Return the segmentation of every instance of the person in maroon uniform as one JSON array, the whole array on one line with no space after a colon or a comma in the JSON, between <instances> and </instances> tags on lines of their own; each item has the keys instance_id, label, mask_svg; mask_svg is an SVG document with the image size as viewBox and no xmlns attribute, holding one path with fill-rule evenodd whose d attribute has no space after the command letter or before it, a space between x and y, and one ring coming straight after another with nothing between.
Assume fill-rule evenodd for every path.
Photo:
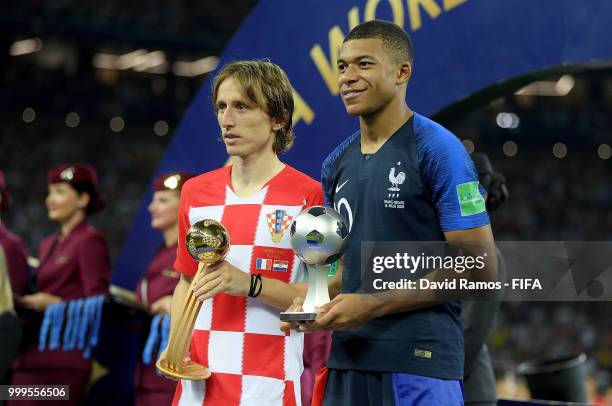
<instances>
[{"instance_id":1,"label":"person in maroon uniform","mask_svg":"<svg viewBox=\"0 0 612 406\"><path fill-rule=\"evenodd\" d=\"M178 235L178 211L180 195L180 191L185 181L194 175L180 172L166 174L155 179L153 199L148 208L151 215L151 227L163 233L164 243L158 250L149 265L144 276L139 282L136 289L137 302L146 306L151 314L169 315L173 292L180 277L179 273L175 271L173 265L176 258ZM157 374L154 360L149 366L140 361L136 364L135 377L135 406L146 405L171 405L177 383Z\"/></svg>"},{"instance_id":2,"label":"person in maroon uniform","mask_svg":"<svg viewBox=\"0 0 612 406\"><path fill-rule=\"evenodd\" d=\"M102 209L103 202L98 193L97 188L98 181L95 169L88 164L70 164L53 168L48 173L48 194L46 200L49 218L60 225L60 232L44 239L40 246L39 255L40 264L35 275L35 284L37 292L22 297L17 303L23 308L42 313L48 305L84 297L107 294L110 274L110 261L107 245L103 234L88 223L88 216ZM92 361L84 358L81 351L47 350L40 352L35 341L31 341L23 347L13 365L12 385L69 385L70 400L57 402L62 405L77 405L83 396L89 379ZM37 402L18 401L14 405L21 406Z\"/></svg>"},{"instance_id":3,"label":"person in maroon uniform","mask_svg":"<svg viewBox=\"0 0 612 406\"><path fill-rule=\"evenodd\" d=\"M9 278L13 294L16 295L22 295L25 291L29 275L27 260L27 250L23 241L4 226L0 219L0 247L3 249L7 265ZM4 173L0 170L0 213L6 210L11 200L9 190L5 178Z\"/></svg>"}]
</instances>

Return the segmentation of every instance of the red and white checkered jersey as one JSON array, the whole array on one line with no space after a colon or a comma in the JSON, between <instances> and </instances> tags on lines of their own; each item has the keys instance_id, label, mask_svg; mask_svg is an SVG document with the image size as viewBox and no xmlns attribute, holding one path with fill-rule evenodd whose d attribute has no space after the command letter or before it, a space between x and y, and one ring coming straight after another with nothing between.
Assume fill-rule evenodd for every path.
<instances>
[{"instance_id":1,"label":"red and white checkered jersey","mask_svg":"<svg viewBox=\"0 0 612 406\"><path fill-rule=\"evenodd\" d=\"M211 300L204 301L196 320L190 350L192 360L210 368L212 376L204 381L180 381L172 404L176 405L271 406L300 405L300 377L302 373L303 334L294 332L284 333L279 330L279 310L264 304L257 299L220 293ZM323 204L322 189L320 183L287 165L259 191L250 197L242 198L234 193L231 183L231 167L226 167L201 175L186 182L182 190L179 212L179 242L175 270L192 277L197 272L197 263L188 253L184 242L187 231L191 224L203 219L213 219L222 223L228 231L231 247L225 260L245 272L257 273L289 283L297 282L301 266L290 246L288 228L293 218L306 207Z\"/></svg>"}]
</instances>

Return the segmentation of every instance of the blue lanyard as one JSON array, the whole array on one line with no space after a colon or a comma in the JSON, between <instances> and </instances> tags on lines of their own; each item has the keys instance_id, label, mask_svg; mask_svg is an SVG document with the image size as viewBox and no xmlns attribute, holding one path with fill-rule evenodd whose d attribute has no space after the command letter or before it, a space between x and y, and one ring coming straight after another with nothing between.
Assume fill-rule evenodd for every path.
<instances>
[{"instance_id":1,"label":"blue lanyard","mask_svg":"<svg viewBox=\"0 0 612 406\"><path fill-rule=\"evenodd\" d=\"M85 299L79 299L75 301L75 310L73 323L73 328L71 333L69 337L68 350L75 350L76 346L77 339L81 329L85 325L86 328L86 321L83 306Z\"/></svg>"},{"instance_id":2,"label":"blue lanyard","mask_svg":"<svg viewBox=\"0 0 612 406\"><path fill-rule=\"evenodd\" d=\"M91 326L89 338L87 344L83 353L83 357L87 359L89 358L91 354L92 348L96 346L98 342L98 337L101 323L102 315L102 307L105 299L104 295L93 297L89 299L92 300L92 305L94 309L90 323Z\"/></svg>"},{"instance_id":3,"label":"blue lanyard","mask_svg":"<svg viewBox=\"0 0 612 406\"><path fill-rule=\"evenodd\" d=\"M39 334L39 345L38 347L40 352L44 351L46 347L47 338L49 334L49 330L56 311L58 310L58 304L48 305L45 311L43 320Z\"/></svg>"},{"instance_id":4,"label":"blue lanyard","mask_svg":"<svg viewBox=\"0 0 612 406\"><path fill-rule=\"evenodd\" d=\"M86 335L89 325L91 324L93 307L93 301L89 298L84 299L84 308L83 313L84 317L79 330L78 345L78 349L83 350L85 343Z\"/></svg>"},{"instance_id":5,"label":"blue lanyard","mask_svg":"<svg viewBox=\"0 0 612 406\"><path fill-rule=\"evenodd\" d=\"M149 334L145 344L142 356L143 362L146 366L152 363L152 354L155 347L159 339L159 327L161 320L161 315L160 314L154 316L151 322Z\"/></svg>"},{"instance_id":6,"label":"blue lanyard","mask_svg":"<svg viewBox=\"0 0 612 406\"><path fill-rule=\"evenodd\" d=\"M158 359L161 354L161 353L166 347L168 343L169 337L170 327L171 323L171 319L170 315L164 315L162 319L161 332L161 343L159 347L158 354Z\"/></svg>"},{"instance_id":7,"label":"blue lanyard","mask_svg":"<svg viewBox=\"0 0 612 406\"><path fill-rule=\"evenodd\" d=\"M94 299L95 305L95 311L94 326L92 338L91 343L93 348L97 345L102 318L102 313L105 296L101 295Z\"/></svg>"},{"instance_id":8,"label":"blue lanyard","mask_svg":"<svg viewBox=\"0 0 612 406\"><path fill-rule=\"evenodd\" d=\"M64 312L66 308L66 302L60 302L57 306L57 310L53 311L53 315L51 328L51 332L49 340L49 344L48 348L51 350L57 350L60 346L61 329L63 325L64 316Z\"/></svg>"},{"instance_id":9,"label":"blue lanyard","mask_svg":"<svg viewBox=\"0 0 612 406\"><path fill-rule=\"evenodd\" d=\"M63 350L65 351L69 350L70 337L71 337L75 322L75 318L76 302L74 301L69 301L68 303L67 320L63 336Z\"/></svg>"}]
</instances>

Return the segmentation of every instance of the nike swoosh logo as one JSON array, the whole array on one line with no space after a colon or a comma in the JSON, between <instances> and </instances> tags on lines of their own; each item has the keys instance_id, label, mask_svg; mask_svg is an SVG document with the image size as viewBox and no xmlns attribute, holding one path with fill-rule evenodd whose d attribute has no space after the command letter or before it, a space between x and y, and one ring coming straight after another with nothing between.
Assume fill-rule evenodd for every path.
<instances>
[{"instance_id":1,"label":"nike swoosh logo","mask_svg":"<svg viewBox=\"0 0 612 406\"><path fill-rule=\"evenodd\" d=\"M335 188L335 193L338 193L341 189L348 181L348 178L345 182L340 185L337 185L336 190Z\"/></svg>"}]
</instances>

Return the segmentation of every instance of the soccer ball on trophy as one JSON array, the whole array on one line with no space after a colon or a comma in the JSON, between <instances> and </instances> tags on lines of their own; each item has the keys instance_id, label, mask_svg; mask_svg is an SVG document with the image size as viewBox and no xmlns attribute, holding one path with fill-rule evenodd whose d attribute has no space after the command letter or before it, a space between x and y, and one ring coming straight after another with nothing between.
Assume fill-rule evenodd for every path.
<instances>
[{"instance_id":1,"label":"soccer ball on trophy","mask_svg":"<svg viewBox=\"0 0 612 406\"><path fill-rule=\"evenodd\" d=\"M333 262L340 258L346 247L346 243L349 233L348 227L344 219L338 212L331 208L320 206L313 206L304 210L296 216L290 228L290 243L297 256L306 264L308 275L308 289L303 308L304 312L281 312L281 320L286 321L313 320L317 317L314 309L330 301L328 290L327 277L330 266Z\"/></svg>"},{"instance_id":2,"label":"soccer ball on trophy","mask_svg":"<svg viewBox=\"0 0 612 406\"><path fill-rule=\"evenodd\" d=\"M313 206L304 210L296 217L291 225L290 232L290 243L297 256L307 264L311 265L315 264L324 265L330 264L337 260L343 254L349 232L347 225L344 219L338 212L331 208L320 206Z\"/></svg>"}]
</instances>

